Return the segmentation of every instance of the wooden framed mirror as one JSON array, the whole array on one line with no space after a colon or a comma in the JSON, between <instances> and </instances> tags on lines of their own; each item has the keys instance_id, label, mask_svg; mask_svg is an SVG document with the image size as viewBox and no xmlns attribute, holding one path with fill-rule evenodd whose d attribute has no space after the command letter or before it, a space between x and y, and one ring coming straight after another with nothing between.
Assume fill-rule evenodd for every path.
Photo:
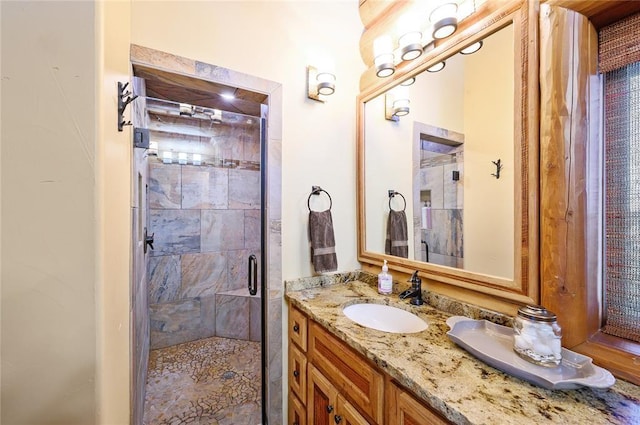
<instances>
[{"instance_id":1,"label":"wooden framed mirror","mask_svg":"<svg viewBox=\"0 0 640 425\"><path fill-rule=\"evenodd\" d=\"M407 274L417 270L427 279L515 303L535 303L539 302L538 261L538 124L537 2L522 1L496 2L488 1L460 23L457 32L434 46L430 44L419 59L399 64L394 75L385 79L377 78L372 67L363 74L357 112L358 202L358 260L366 266L379 267L385 258L392 269ZM385 247L389 211L405 210L407 226L407 251L400 254ZM401 90L409 93L409 114L395 119L389 110ZM411 3L389 9L379 23L387 26L411 7ZM483 43L479 51L470 55L460 54L461 50L479 41ZM381 28L368 27L361 41L372 39L370 32L380 34ZM435 73L427 71L442 61L447 64L442 71ZM416 82L401 89L401 83L414 78ZM371 52L362 51L365 62Z\"/></svg>"}]
</instances>

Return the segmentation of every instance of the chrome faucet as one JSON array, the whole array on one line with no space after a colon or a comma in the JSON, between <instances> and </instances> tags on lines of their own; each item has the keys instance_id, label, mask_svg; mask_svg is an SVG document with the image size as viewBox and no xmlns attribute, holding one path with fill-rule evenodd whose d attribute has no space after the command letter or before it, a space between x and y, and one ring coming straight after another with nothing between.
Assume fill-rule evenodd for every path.
<instances>
[{"instance_id":1,"label":"chrome faucet","mask_svg":"<svg viewBox=\"0 0 640 425\"><path fill-rule=\"evenodd\" d=\"M405 299L411 297L410 304L418 306L424 304L422 297L421 280L418 276L418 271L415 271L411 277L408 281L412 284L411 288L403 292L399 295L400 299Z\"/></svg>"}]
</instances>

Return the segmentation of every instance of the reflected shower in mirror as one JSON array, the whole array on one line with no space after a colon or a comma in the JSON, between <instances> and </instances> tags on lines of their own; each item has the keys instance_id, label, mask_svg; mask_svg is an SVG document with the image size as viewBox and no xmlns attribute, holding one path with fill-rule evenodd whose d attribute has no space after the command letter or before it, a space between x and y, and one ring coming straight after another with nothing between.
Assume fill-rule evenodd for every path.
<instances>
[{"instance_id":1,"label":"reflected shower in mirror","mask_svg":"<svg viewBox=\"0 0 640 425\"><path fill-rule=\"evenodd\" d=\"M409 95L404 116L393 116L399 86L366 102L364 110L364 169L366 252L385 253L389 204L388 189L393 188L407 197L408 253L410 259L508 279L514 279L515 184L515 134L514 55L514 33L512 24L484 38L480 49L470 53L460 51L445 59L446 66L438 72L423 72L415 77L415 83L401 88ZM499 179L495 178L496 167L492 162L499 159L503 165Z\"/></svg>"}]
</instances>

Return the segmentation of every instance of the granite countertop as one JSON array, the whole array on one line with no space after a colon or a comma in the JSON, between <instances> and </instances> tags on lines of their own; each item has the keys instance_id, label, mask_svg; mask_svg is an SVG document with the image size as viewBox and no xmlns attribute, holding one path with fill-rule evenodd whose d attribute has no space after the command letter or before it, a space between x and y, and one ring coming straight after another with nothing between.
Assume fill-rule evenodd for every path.
<instances>
[{"instance_id":1,"label":"granite countertop","mask_svg":"<svg viewBox=\"0 0 640 425\"><path fill-rule=\"evenodd\" d=\"M292 304L346 343L450 420L458 424L546 424L551 423L574 424L640 424L640 387L618 379L613 387L606 389L583 388L571 390L547 390L506 374L486 364L452 342L445 333L450 329L445 323L447 318L453 315L427 305L416 307L410 305L395 294L388 296L379 295L369 279L361 279L362 275L357 273L342 276L334 281L324 276L287 282L286 298ZM413 312L428 322L429 326L425 331L412 334L387 333L363 327L348 319L341 311L345 305L366 302L392 305ZM474 311L466 316L479 319L483 312ZM456 306L453 313L467 312L464 307ZM495 321L500 322L500 315L496 313Z\"/></svg>"}]
</instances>

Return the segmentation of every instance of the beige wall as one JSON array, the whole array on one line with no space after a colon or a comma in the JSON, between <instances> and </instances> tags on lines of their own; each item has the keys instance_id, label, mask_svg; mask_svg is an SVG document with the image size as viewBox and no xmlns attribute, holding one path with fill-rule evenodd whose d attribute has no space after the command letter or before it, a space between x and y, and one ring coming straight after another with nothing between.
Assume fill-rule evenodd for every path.
<instances>
[{"instance_id":1,"label":"beige wall","mask_svg":"<svg viewBox=\"0 0 640 425\"><path fill-rule=\"evenodd\" d=\"M480 52L465 57L464 92L465 125L464 170L464 264L466 270L512 279L514 271L514 119L514 66L513 25L489 36ZM490 175L496 171L491 161L501 160L504 167L498 180ZM500 82L500 84L488 84L488 82Z\"/></svg>"},{"instance_id":2,"label":"beige wall","mask_svg":"<svg viewBox=\"0 0 640 425\"><path fill-rule=\"evenodd\" d=\"M95 6L92 2L70 3L1 2L2 62L2 188L2 353L2 424L93 424L95 415L96 335L96 287L94 283L96 267L95 197L96 181L96 82L94 20Z\"/></svg>"},{"instance_id":3,"label":"beige wall","mask_svg":"<svg viewBox=\"0 0 640 425\"><path fill-rule=\"evenodd\" d=\"M125 424L129 419L129 335L130 165L129 128L119 134L116 129L116 82L127 79L130 42L243 72L283 84L283 275L285 279L311 275L307 237L307 197L313 185L320 185L332 194L339 270L357 269L355 221L355 107L359 75L365 69L357 53L361 29L357 1L217 2L109 2L2 3L2 76L12 78L3 82L2 113L2 418L4 423ZM325 105L306 99L305 67L320 62L323 57L334 63L337 80L336 92Z\"/></svg>"}]
</instances>

